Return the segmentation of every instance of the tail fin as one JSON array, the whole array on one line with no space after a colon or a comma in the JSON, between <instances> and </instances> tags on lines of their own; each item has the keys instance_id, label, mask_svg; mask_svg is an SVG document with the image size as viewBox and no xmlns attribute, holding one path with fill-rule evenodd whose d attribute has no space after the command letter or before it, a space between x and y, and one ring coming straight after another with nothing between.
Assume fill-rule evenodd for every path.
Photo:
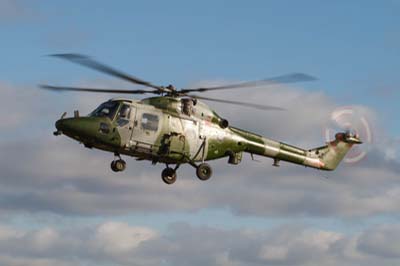
<instances>
[{"instance_id":1,"label":"tail fin","mask_svg":"<svg viewBox=\"0 0 400 266\"><path fill-rule=\"evenodd\" d=\"M335 136L335 140L328 143L326 146L310 150L311 154L318 157L322 163L321 169L331 171L336 169L336 168L354 144L360 144L362 143L357 135L348 132L346 133L337 133Z\"/></svg>"}]
</instances>

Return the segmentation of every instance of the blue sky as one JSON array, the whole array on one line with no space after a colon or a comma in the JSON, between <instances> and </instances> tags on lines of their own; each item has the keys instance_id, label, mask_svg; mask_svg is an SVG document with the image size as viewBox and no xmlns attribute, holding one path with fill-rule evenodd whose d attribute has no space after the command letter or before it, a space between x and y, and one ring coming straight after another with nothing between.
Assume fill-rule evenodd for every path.
<instances>
[{"instance_id":1,"label":"blue sky","mask_svg":"<svg viewBox=\"0 0 400 266\"><path fill-rule=\"evenodd\" d=\"M217 230L216 234L235 235L237 242L250 241L264 254L256 261L246 261L252 252L228 257L240 265L291 264L291 250L300 239L275 239L289 250L281 262L266 251L264 247L276 244L261 236L262 241L248 236L249 231L274 237L274 231L297 232L307 240L309 230L323 236L322 243L333 243L347 251L351 243L358 243L354 257L344 253L334 261L342 266L367 263L390 265L400 262L400 249L391 251L390 256L372 244L377 233L390 240L390 229L400 235L398 223L400 192L398 181L399 158L385 158L386 147L373 146L368 158L356 166L344 166L325 180L320 173L285 165L278 170L272 169L270 161L262 159L260 164L247 159L236 168L227 167L226 162L215 162L215 177L206 184L193 179L193 169L184 166L181 171L182 181L172 188L165 186L158 177L162 168L130 160L127 172L119 176L112 176L108 168L111 155L103 152L88 150L65 138L56 138L51 135L54 122L63 111L89 110L102 101L101 97L84 94L59 94L38 90L37 83L70 85L93 84L106 87L111 85L134 88L128 84L75 65L45 56L49 54L72 52L86 54L126 72L160 85L174 84L180 88L201 82L254 80L294 72L303 72L317 77L319 81L282 88L244 92L230 91L220 97L234 100L255 101L266 104L280 104L292 110L288 115L255 113L251 110L214 105L217 111L229 115L235 124L268 136L299 143L321 143L323 121L335 106L360 106L370 114L378 128L376 135L386 138L375 142L385 144L398 151L400 128L397 117L400 79L400 2L395 0L379 1L191 1L18 1L0 0L0 108L2 112L0 130L0 217L4 217L0 229L4 225L21 231L25 238L36 244L35 234L44 234L44 239L69 248L66 252L75 253L74 249L56 237L72 231L84 249L94 248L88 239L99 236L106 246L81 255L85 265L97 265L104 258L119 265L132 265L124 246L119 250L105 250L113 232L138 232L151 240L138 251L135 245L129 246L144 262L137 265L157 265L164 257L151 264L147 257L151 252L145 248L158 249L168 240L179 246L180 253L166 262L185 265L185 232L199 237L210 228ZM37 254L49 259L49 263L72 262L45 245ZM328 248L315 256L304 251L309 263L327 262L337 250ZM0 252L0 261L6 261L11 266L23 263L29 252L14 256ZM192 265L205 265L193 255ZM177 223L185 223L181 230L173 226ZM13 168L16 159L25 163ZM0 251L4 240L0 231ZM150 227L147 231L134 226ZM18 233L13 240L18 245ZM163 250L168 256L174 252Z\"/></svg>"},{"instance_id":2,"label":"blue sky","mask_svg":"<svg viewBox=\"0 0 400 266\"><path fill-rule=\"evenodd\" d=\"M41 56L51 53L74 51L91 55L124 70L158 83L173 83L181 87L196 81L215 79L250 80L296 71L306 72L317 76L321 81L305 86L310 89L322 90L344 103L364 103L380 109L386 116L396 111L394 96L399 96L396 87L400 79L397 73L400 62L398 52L400 41L398 30L399 20L399 3L395 1L380 2L376 1L336 1L332 4L318 1L253 1L249 3L242 1L204 1L200 2L176 1L122 1L117 4L108 1L68 2L35 1L26 3L26 17L17 21L3 21L0 26L3 33L1 57L4 63L0 67L0 77L14 83L32 84L45 80L55 80L61 83L97 76L96 73ZM392 125L392 131L399 133L400 128ZM381 88L384 92L375 92Z\"/></svg>"}]
</instances>

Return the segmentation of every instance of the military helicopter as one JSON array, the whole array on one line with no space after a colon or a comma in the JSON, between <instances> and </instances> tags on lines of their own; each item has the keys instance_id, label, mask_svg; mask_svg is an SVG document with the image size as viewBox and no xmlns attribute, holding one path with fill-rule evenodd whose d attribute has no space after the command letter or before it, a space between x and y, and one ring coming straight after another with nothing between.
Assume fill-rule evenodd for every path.
<instances>
[{"instance_id":1,"label":"military helicopter","mask_svg":"<svg viewBox=\"0 0 400 266\"><path fill-rule=\"evenodd\" d=\"M244 152L272 158L274 166L278 167L280 160L317 169L331 171L335 169L353 145L362 143L357 134L349 131L337 133L334 139L324 146L307 150L263 137L257 134L231 126L227 120L221 117L201 100L246 106L264 110L282 110L282 108L206 97L192 94L196 92L254 87L299 82L311 81L316 78L300 73L295 73L262 80L229 85L178 90L173 86L159 86L124 73L86 56L78 54L55 54L54 56L148 88L134 90L106 89L41 85L40 88L56 91L65 91L128 94L154 94L158 96L137 100L122 98L113 98L101 104L87 116L80 116L78 111L74 111L74 117L66 118L65 112L55 124L56 130L53 134L57 136L63 134L81 143L88 148L95 148L114 153L114 159L111 163L112 172L120 172L125 170L126 164L121 155L136 157L138 161L149 160L152 164L161 163L167 165L160 176L166 184L173 184L177 178L177 171L180 166L187 163L195 168L197 177L201 180L208 180L213 172L211 166L206 161L227 157L229 164L236 165L240 163Z\"/></svg>"}]
</instances>

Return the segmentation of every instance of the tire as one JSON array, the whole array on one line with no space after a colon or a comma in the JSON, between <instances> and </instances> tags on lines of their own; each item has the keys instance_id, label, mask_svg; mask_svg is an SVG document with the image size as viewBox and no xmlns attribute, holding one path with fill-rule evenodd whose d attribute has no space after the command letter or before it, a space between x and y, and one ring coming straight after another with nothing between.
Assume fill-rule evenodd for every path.
<instances>
[{"instance_id":1,"label":"tire","mask_svg":"<svg viewBox=\"0 0 400 266\"><path fill-rule=\"evenodd\" d=\"M113 172L118 172L118 168L117 170L115 163L116 163L116 161L112 161L111 164L111 168Z\"/></svg>"},{"instance_id":2,"label":"tire","mask_svg":"<svg viewBox=\"0 0 400 266\"><path fill-rule=\"evenodd\" d=\"M203 181L205 181L209 179L212 175L212 170L211 166L206 163L202 163L197 167L196 174L199 179Z\"/></svg>"},{"instance_id":3,"label":"tire","mask_svg":"<svg viewBox=\"0 0 400 266\"><path fill-rule=\"evenodd\" d=\"M124 171L126 168L126 162L120 159L120 160L115 161L115 168L120 172Z\"/></svg>"},{"instance_id":4,"label":"tire","mask_svg":"<svg viewBox=\"0 0 400 266\"><path fill-rule=\"evenodd\" d=\"M112 171L117 172L121 172L125 170L126 168L126 162L120 159L121 160L112 161L111 163L111 167Z\"/></svg>"},{"instance_id":5,"label":"tire","mask_svg":"<svg viewBox=\"0 0 400 266\"><path fill-rule=\"evenodd\" d=\"M163 181L167 184L170 185L174 183L175 183L177 177L176 172L174 169L170 168L165 168L162 172L161 176Z\"/></svg>"}]
</instances>

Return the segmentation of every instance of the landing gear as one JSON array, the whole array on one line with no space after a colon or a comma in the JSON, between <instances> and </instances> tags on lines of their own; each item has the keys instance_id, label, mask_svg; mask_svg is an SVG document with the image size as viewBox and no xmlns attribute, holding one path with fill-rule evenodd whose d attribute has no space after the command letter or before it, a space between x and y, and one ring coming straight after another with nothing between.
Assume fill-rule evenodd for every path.
<instances>
[{"instance_id":1,"label":"landing gear","mask_svg":"<svg viewBox=\"0 0 400 266\"><path fill-rule=\"evenodd\" d=\"M126 168L126 162L124 160L120 159L119 160L113 161L111 163L111 167L112 171L117 172L121 172L125 170Z\"/></svg>"},{"instance_id":2,"label":"landing gear","mask_svg":"<svg viewBox=\"0 0 400 266\"><path fill-rule=\"evenodd\" d=\"M173 184L176 180L177 177L176 170L167 166L162 172L161 177L162 175L162 180L167 184Z\"/></svg>"},{"instance_id":3,"label":"landing gear","mask_svg":"<svg viewBox=\"0 0 400 266\"><path fill-rule=\"evenodd\" d=\"M118 159L111 162L111 167L112 171L117 172L121 172L125 170L126 168L126 163L123 159L122 161L121 157L117 154L115 155Z\"/></svg>"},{"instance_id":4,"label":"landing gear","mask_svg":"<svg viewBox=\"0 0 400 266\"><path fill-rule=\"evenodd\" d=\"M205 181L209 179L211 177L212 173L212 169L210 165L206 163L201 163L203 164L198 165L196 169L196 174L199 179L203 181Z\"/></svg>"},{"instance_id":5,"label":"landing gear","mask_svg":"<svg viewBox=\"0 0 400 266\"><path fill-rule=\"evenodd\" d=\"M198 165L193 162L189 162L189 164L195 168L197 177L201 180L204 181L208 180L212 175L212 169L210 165L206 163L202 163ZM175 168L171 168L168 164L166 164L166 168L162 171L161 175L162 179L166 184L170 185L174 183L176 183L175 182L177 178L177 174L176 172L180 165L181 164L176 164Z\"/></svg>"}]
</instances>

